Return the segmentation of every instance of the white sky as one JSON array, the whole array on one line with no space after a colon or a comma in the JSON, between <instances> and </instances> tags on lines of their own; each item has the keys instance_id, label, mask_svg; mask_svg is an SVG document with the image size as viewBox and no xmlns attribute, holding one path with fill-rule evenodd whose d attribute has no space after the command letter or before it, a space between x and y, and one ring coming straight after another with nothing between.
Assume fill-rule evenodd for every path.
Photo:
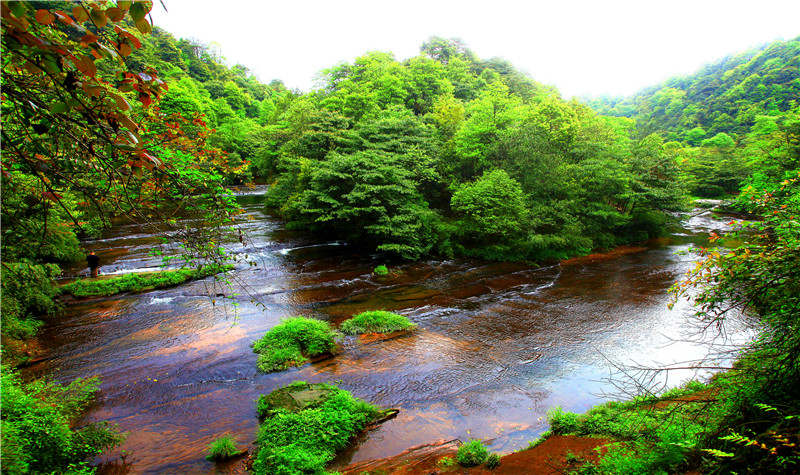
<instances>
[{"instance_id":1,"label":"white sky","mask_svg":"<svg viewBox=\"0 0 800 475\"><path fill-rule=\"evenodd\" d=\"M430 36L459 37L481 58L504 57L536 80L557 86L565 97L576 95L627 95L676 75L691 73L707 62L777 39L791 39L800 35L800 0L658 0L596 0L508 1L504 0L460 1L414 0L372 1L328 0L323 1L193 0L164 0L168 13L156 0L152 14L155 24L177 36L216 44L228 63L243 63L263 82L281 78L288 87L310 90L319 71L372 50L392 51L399 60L416 55L422 43Z\"/></svg>"}]
</instances>

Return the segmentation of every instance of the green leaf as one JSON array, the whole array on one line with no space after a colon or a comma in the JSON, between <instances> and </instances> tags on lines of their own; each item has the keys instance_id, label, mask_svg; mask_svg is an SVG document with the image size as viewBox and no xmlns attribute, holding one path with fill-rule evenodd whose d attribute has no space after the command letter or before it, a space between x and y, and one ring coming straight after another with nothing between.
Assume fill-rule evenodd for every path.
<instances>
[{"instance_id":1,"label":"green leaf","mask_svg":"<svg viewBox=\"0 0 800 475\"><path fill-rule=\"evenodd\" d=\"M141 2L133 2L129 10L131 18L136 22L140 21L140 20L144 19L148 12L147 11L144 4Z\"/></svg>"},{"instance_id":2,"label":"green leaf","mask_svg":"<svg viewBox=\"0 0 800 475\"><path fill-rule=\"evenodd\" d=\"M65 113L69 110L69 106L66 103L62 102L55 102L57 103L53 103L50 107L50 111L54 113Z\"/></svg>"}]
</instances>

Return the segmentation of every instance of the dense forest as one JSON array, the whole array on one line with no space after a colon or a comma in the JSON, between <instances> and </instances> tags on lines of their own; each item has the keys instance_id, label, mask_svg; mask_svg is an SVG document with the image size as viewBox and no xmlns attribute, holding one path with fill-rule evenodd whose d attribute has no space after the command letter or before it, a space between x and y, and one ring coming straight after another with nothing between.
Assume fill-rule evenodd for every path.
<instances>
[{"instance_id":1,"label":"dense forest","mask_svg":"<svg viewBox=\"0 0 800 475\"><path fill-rule=\"evenodd\" d=\"M638 410L654 401L647 398L580 416L556 411L551 418L553 433L607 434L630 443L611 450L605 462L585 466L586 473L652 473L692 469L787 473L798 468L798 380L800 376L800 223L800 38L778 42L712 63L693 75L674 78L627 98L566 100L552 87L540 84L500 58L481 59L460 40L432 37L423 43L417 56L399 61L392 53L373 51L320 72L319 87L309 92L288 90L278 79L264 85L242 65L231 66L207 44L174 37L147 20L153 2L2 2L2 473L92 473L91 458L125 438L108 423L76 426L100 385L95 377L62 384L49 380L25 381L15 368L28 362L30 344L46 321L58 318L68 287L55 282L64 268L86 258L80 240L101 235L114 222L136 223L178 243L165 260L183 266L180 276L110 282L94 295L124 291L161 281L171 285L227 270L233 257L219 244L232 235L244 239L234 222L241 210L227 187L259 180L269 185L264 205L292 230L345 241L396 262L436 257L548 263L662 235L676 211L687 209L693 197L727 198L731 208L754 219L738 236L743 246L723 253L712 245L701 250L700 264L673 289L677 298L690 297L708 328L725 320L732 310L745 310L761 318L760 335L742 352L737 365L698 390L723 400L701 418L693 413L642 415ZM335 447L306 472L315 474L349 439L339 434ZM344 403L376 417L377 410L337 393ZM258 438L264 447L274 442L266 430ZM262 453L256 469L275 463Z\"/></svg>"},{"instance_id":2,"label":"dense forest","mask_svg":"<svg viewBox=\"0 0 800 475\"><path fill-rule=\"evenodd\" d=\"M564 101L556 91L532 81L503 60L481 60L457 41L433 38L421 47L422 54L401 62L388 53L374 52L324 71L322 88L297 98L277 122L272 146L253 161L259 171L276 177L267 202L293 226L336 236L411 260L430 255L482 257L487 259L548 261L657 235L665 221L664 211L679 208L678 168L658 136L631 139L633 121L600 116L581 103Z\"/></svg>"}]
</instances>

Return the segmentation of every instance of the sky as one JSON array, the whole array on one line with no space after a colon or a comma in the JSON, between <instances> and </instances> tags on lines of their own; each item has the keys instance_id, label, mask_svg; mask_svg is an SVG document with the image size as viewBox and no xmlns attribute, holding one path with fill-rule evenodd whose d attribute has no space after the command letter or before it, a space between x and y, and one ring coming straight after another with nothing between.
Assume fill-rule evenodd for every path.
<instances>
[{"instance_id":1,"label":"sky","mask_svg":"<svg viewBox=\"0 0 800 475\"><path fill-rule=\"evenodd\" d=\"M344 61L349 62L367 51L391 51L399 61L418 54L420 45L431 36L458 37L481 58L503 57L537 81L556 86L566 96L628 95L671 77L694 72L706 63L778 39L790 39L800 36L800 0L640 0L636 1L518 0L449 1L425 0L382 1L226 0L156 0L152 13L154 23L177 37L194 39L214 45L229 64L245 64L263 83L280 78L288 87L308 91L319 83L319 71Z\"/></svg>"}]
</instances>

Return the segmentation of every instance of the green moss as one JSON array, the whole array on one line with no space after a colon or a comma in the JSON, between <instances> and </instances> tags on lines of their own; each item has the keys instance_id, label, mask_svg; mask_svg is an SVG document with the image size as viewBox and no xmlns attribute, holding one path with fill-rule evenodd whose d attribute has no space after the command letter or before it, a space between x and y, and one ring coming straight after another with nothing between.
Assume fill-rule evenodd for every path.
<instances>
[{"instance_id":1,"label":"green moss","mask_svg":"<svg viewBox=\"0 0 800 475\"><path fill-rule=\"evenodd\" d=\"M77 297L85 297L108 296L124 292L140 292L148 290L171 287L179 285L190 280L202 278L233 269L231 265L220 266L216 265L208 265L198 269L181 269L142 274L129 274L103 279L80 279L65 285L61 287L61 293L67 293Z\"/></svg>"},{"instance_id":2,"label":"green moss","mask_svg":"<svg viewBox=\"0 0 800 475\"><path fill-rule=\"evenodd\" d=\"M342 323L341 329L344 333L351 334L376 333L388 333L393 331L406 330L412 329L416 327L407 317L387 311L378 310L376 311L367 311L357 315Z\"/></svg>"},{"instance_id":3,"label":"green moss","mask_svg":"<svg viewBox=\"0 0 800 475\"><path fill-rule=\"evenodd\" d=\"M375 275L382 276L388 275L389 273L387 266L383 265L379 265L374 268L373 272Z\"/></svg>"},{"instance_id":4,"label":"green moss","mask_svg":"<svg viewBox=\"0 0 800 475\"><path fill-rule=\"evenodd\" d=\"M296 317L287 319L267 332L262 338L254 343L253 350L260 355L257 363L259 370L266 372L281 371L289 367L303 364L311 357L333 352L336 348L336 340L339 335L330 326L327 322L303 317Z\"/></svg>"},{"instance_id":5,"label":"green moss","mask_svg":"<svg viewBox=\"0 0 800 475\"><path fill-rule=\"evenodd\" d=\"M243 451L239 450L235 438L230 435L225 435L218 438L211 443L208 448L208 454L205 458L212 461L224 461L242 454Z\"/></svg>"},{"instance_id":6,"label":"green moss","mask_svg":"<svg viewBox=\"0 0 800 475\"><path fill-rule=\"evenodd\" d=\"M379 419L384 413L378 408L353 396L348 392L331 385L323 384L293 383L290 387L280 388L284 396L311 402L294 408L284 408L273 406L260 428L257 438L258 451L252 469L257 475L264 474L285 475L303 473L316 474L325 472L325 466L333 460L337 452L345 448L353 437L362 431L369 423ZM314 393L313 397L304 397L309 393ZM324 397L316 396L324 393Z\"/></svg>"},{"instance_id":7,"label":"green moss","mask_svg":"<svg viewBox=\"0 0 800 475\"><path fill-rule=\"evenodd\" d=\"M462 445L459 448L456 456L458 463L464 467L470 467L479 465L485 462L489 456L488 451L480 440L473 439Z\"/></svg>"}]
</instances>

